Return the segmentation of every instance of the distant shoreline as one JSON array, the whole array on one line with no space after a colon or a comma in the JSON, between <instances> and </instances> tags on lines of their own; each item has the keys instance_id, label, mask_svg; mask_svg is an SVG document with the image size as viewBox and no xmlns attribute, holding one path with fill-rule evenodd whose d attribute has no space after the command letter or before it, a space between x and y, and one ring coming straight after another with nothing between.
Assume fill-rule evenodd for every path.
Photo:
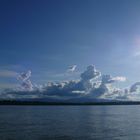
<instances>
[{"instance_id":1,"label":"distant shoreline","mask_svg":"<svg viewBox=\"0 0 140 140\"><path fill-rule=\"evenodd\" d=\"M95 106L100 105L140 105L140 101L115 101L117 102L113 101L99 102L83 102L79 103L65 102L49 102L33 101L12 101L8 100L10 101L0 101L0 105L53 105L51 106L56 105L97 105Z\"/></svg>"}]
</instances>

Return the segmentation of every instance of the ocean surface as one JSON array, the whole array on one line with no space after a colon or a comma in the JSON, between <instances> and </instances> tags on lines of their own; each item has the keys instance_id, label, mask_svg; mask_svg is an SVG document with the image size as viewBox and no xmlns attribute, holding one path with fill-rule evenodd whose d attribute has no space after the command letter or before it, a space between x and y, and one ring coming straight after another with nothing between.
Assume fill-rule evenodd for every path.
<instances>
[{"instance_id":1,"label":"ocean surface","mask_svg":"<svg viewBox=\"0 0 140 140\"><path fill-rule=\"evenodd\" d=\"M140 105L129 105L123 106L118 106L0 106L0 140L140 140Z\"/></svg>"}]
</instances>

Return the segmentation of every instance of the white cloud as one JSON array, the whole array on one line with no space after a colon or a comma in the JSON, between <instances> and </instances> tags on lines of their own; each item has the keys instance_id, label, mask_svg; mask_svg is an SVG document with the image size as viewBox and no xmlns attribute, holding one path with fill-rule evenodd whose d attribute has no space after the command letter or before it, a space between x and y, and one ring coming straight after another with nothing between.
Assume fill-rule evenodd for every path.
<instances>
[{"instance_id":1,"label":"white cloud","mask_svg":"<svg viewBox=\"0 0 140 140\"><path fill-rule=\"evenodd\" d=\"M29 70L26 72L22 72L24 73L19 74L18 79L19 80L23 83L21 83L21 88L22 90L31 91L33 90L33 86L31 80L29 79L31 76L31 71Z\"/></svg>"},{"instance_id":2,"label":"white cloud","mask_svg":"<svg viewBox=\"0 0 140 140\"><path fill-rule=\"evenodd\" d=\"M138 82L134 84L129 88L125 89L121 89L114 87L112 83L120 81L121 82L126 80L126 78L122 76L118 76L114 77L110 75L102 75L101 77L101 72L96 69L94 65L91 65L87 67L87 69L82 73L81 74L81 79L77 80L73 80L57 82L50 82L46 84L40 85L33 85L30 79L31 75L31 71L29 71L21 74L20 73L19 80L21 80L21 88L13 90L4 90L6 91L0 94L0 99L3 98L22 99L26 99L28 98L33 99L38 98L36 99L50 100L54 99L65 100L71 99L72 101L77 99L78 101L80 100L85 101L97 99L116 100L133 100L140 99L140 90L138 90L140 86L140 82Z\"/></svg>"},{"instance_id":3,"label":"white cloud","mask_svg":"<svg viewBox=\"0 0 140 140\"><path fill-rule=\"evenodd\" d=\"M140 56L140 51L135 51L137 52L134 52L133 56L136 57Z\"/></svg>"},{"instance_id":4,"label":"white cloud","mask_svg":"<svg viewBox=\"0 0 140 140\"><path fill-rule=\"evenodd\" d=\"M86 70L87 71L84 71L81 75L81 79L85 81L86 80L94 79L99 77L101 74L99 71L97 71L94 65L89 65Z\"/></svg>"},{"instance_id":5,"label":"white cloud","mask_svg":"<svg viewBox=\"0 0 140 140\"><path fill-rule=\"evenodd\" d=\"M118 81L122 82L126 81L126 77L121 76L113 77L110 75L103 75L102 78L102 83L106 84L110 84Z\"/></svg>"},{"instance_id":6,"label":"white cloud","mask_svg":"<svg viewBox=\"0 0 140 140\"><path fill-rule=\"evenodd\" d=\"M32 91L33 90L33 86L30 80L29 79L27 80L22 82L21 87L23 90Z\"/></svg>"},{"instance_id":7,"label":"white cloud","mask_svg":"<svg viewBox=\"0 0 140 140\"><path fill-rule=\"evenodd\" d=\"M126 77L120 76L115 77L111 78L115 81L118 81L122 82L126 81Z\"/></svg>"},{"instance_id":8,"label":"white cloud","mask_svg":"<svg viewBox=\"0 0 140 140\"><path fill-rule=\"evenodd\" d=\"M71 67L70 65L67 71L68 72L74 72L76 70L77 66L78 65L72 65Z\"/></svg>"},{"instance_id":9,"label":"white cloud","mask_svg":"<svg viewBox=\"0 0 140 140\"><path fill-rule=\"evenodd\" d=\"M31 70L26 71L28 72L24 72L20 74L19 73L18 79L24 81L28 80L31 76Z\"/></svg>"}]
</instances>

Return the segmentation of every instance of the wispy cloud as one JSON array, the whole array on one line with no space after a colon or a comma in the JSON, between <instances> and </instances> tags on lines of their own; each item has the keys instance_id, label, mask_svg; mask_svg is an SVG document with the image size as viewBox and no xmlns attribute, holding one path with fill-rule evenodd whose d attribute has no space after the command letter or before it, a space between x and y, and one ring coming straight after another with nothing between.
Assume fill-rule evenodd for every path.
<instances>
[{"instance_id":1,"label":"wispy cloud","mask_svg":"<svg viewBox=\"0 0 140 140\"><path fill-rule=\"evenodd\" d=\"M18 73L14 71L6 70L0 70L0 77L16 77Z\"/></svg>"},{"instance_id":2,"label":"wispy cloud","mask_svg":"<svg viewBox=\"0 0 140 140\"><path fill-rule=\"evenodd\" d=\"M19 85L16 84L8 83L0 83L0 89L4 89L15 88Z\"/></svg>"},{"instance_id":3,"label":"wispy cloud","mask_svg":"<svg viewBox=\"0 0 140 140\"><path fill-rule=\"evenodd\" d=\"M78 65L71 65L73 66L69 66L69 69L68 67L67 72L72 72L72 73L76 70L77 66Z\"/></svg>"},{"instance_id":4,"label":"wispy cloud","mask_svg":"<svg viewBox=\"0 0 140 140\"><path fill-rule=\"evenodd\" d=\"M134 58L135 57L139 57L140 55L140 36L138 35L136 36L135 36L132 42L134 43L132 43L133 45L133 50L134 48L133 53Z\"/></svg>"}]
</instances>

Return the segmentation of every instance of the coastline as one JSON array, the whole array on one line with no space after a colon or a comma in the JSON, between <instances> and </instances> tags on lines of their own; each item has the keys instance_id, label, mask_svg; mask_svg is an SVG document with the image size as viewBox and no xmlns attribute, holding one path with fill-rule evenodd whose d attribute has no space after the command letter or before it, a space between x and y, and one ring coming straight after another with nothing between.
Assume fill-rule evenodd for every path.
<instances>
[{"instance_id":1,"label":"coastline","mask_svg":"<svg viewBox=\"0 0 140 140\"><path fill-rule=\"evenodd\" d=\"M2 100L4 101L0 101L0 105L53 105L51 106L56 105L67 105L65 106L70 105L140 105L140 101L115 101L117 102L113 101L99 102L83 102L79 103L69 102L49 102L33 101L22 101L6 100Z\"/></svg>"}]
</instances>

